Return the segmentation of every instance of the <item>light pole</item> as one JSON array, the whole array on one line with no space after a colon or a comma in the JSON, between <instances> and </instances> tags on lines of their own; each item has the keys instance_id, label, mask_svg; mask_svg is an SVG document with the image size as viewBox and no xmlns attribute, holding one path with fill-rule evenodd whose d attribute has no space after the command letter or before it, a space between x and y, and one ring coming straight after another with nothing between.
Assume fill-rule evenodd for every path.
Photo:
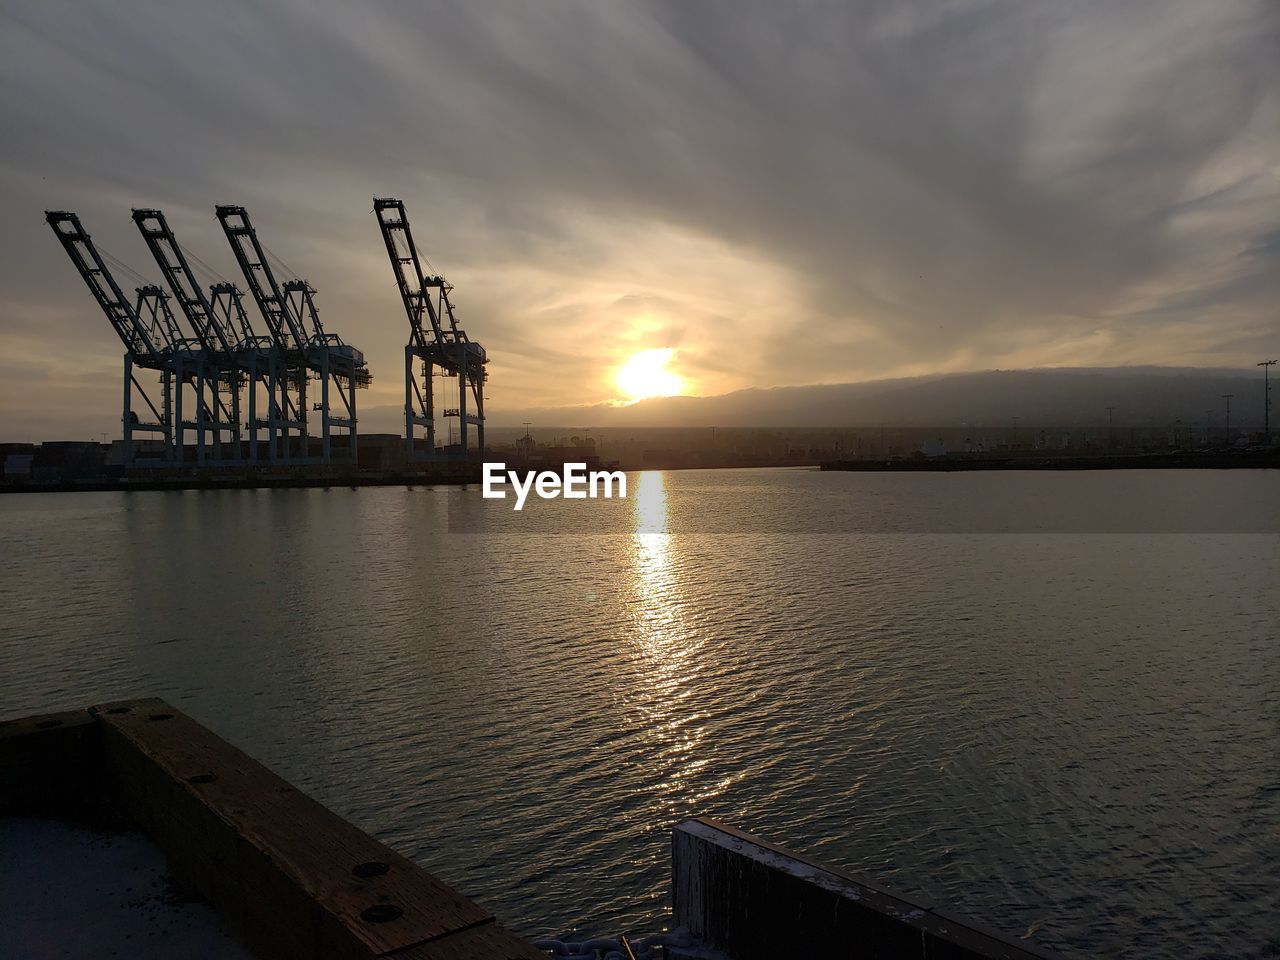
<instances>
[{"instance_id":1,"label":"light pole","mask_svg":"<svg viewBox=\"0 0 1280 960\"><path fill-rule=\"evenodd\" d=\"M1230 426L1230 402L1234 395L1229 393L1228 395L1222 395L1226 405L1225 410L1225 425L1226 437L1228 446L1232 445Z\"/></svg>"},{"instance_id":2,"label":"light pole","mask_svg":"<svg viewBox=\"0 0 1280 960\"><path fill-rule=\"evenodd\" d=\"M1114 406L1107 406L1106 409L1108 416L1109 447L1114 449L1115 444L1114 440L1113 415L1115 408Z\"/></svg>"},{"instance_id":3,"label":"light pole","mask_svg":"<svg viewBox=\"0 0 1280 960\"><path fill-rule=\"evenodd\" d=\"M1277 363L1276 359L1265 360L1256 364L1264 369L1264 425L1263 440L1264 446L1270 446L1269 415L1270 408L1269 385L1269 367Z\"/></svg>"}]
</instances>

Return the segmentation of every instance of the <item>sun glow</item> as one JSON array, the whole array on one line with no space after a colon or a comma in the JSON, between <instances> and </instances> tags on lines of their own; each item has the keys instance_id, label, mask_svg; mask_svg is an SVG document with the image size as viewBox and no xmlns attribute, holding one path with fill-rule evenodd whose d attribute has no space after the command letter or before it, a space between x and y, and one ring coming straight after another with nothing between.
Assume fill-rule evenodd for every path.
<instances>
[{"instance_id":1,"label":"sun glow","mask_svg":"<svg viewBox=\"0 0 1280 960\"><path fill-rule=\"evenodd\" d=\"M615 375L615 383L629 401L635 401L653 397L679 395L684 389L684 379L666 367L677 352L672 348L645 349L634 354L620 367Z\"/></svg>"}]
</instances>

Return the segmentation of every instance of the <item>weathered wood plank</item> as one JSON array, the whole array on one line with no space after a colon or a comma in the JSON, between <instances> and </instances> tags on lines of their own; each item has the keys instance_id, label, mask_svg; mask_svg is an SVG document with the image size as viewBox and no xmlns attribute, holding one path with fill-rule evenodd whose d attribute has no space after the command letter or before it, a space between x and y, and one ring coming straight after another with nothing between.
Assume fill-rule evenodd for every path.
<instances>
[{"instance_id":1,"label":"weathered wood plank","mask_svg":"<svg viewBox=\"0 0 1280 960\"><path fill-rule=\"evenodd\" d=\"M770 960L782 956L835 956L881 960L1044 960L1053 955L1033 946L1017 944L928 906L918 904L823 864L715 821L694 819L678 826L673 833L673 921L706 946L724 951L737 960Z\"/></svg>"},{"instance_id":2,"label":"weathered wood plank","mask_svg":"<svg viewBox=\"0 0 1280 960\"><path fill-rule=\"evenodd\" d=\"M502 927L491 924L458 933L415 947L396 955L395 960L548 960L547 954L532 947L528 942L518 938Z\"/></svg>"},{"instance_id":3,"label":"weathered wood plank","mask_svg":"<svg viewBox=\"0 0 1280 960\"><path fill-rule=\"evenodd\" d=\"M373 957L396 953L493 923L491 914L302 793L162 700L136 700L92 708L103 727L103 740L112 790L125 808L169 855L175 871L199 890L257 949L279 956Z\"/></svg>"}]
</instances>

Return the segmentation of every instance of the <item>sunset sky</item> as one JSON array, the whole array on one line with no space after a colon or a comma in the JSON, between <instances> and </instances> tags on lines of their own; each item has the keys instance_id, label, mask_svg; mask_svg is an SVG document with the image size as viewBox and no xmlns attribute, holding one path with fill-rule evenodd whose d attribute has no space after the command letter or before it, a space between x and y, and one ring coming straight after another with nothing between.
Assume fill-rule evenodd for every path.
<instances>
[{"instance_id":1,"label":"sunset sky","mask_svg":"<svg viewBox=\"0 0 1280 960\"><path fill-rule=\"evenodd\" d=\"M461 322L490 351L490 413L628 399L648 391L717 394L742 387L820 383L1001 367L1147 364L1250 367L1275 347L1280 328L1280 7L1272 0L1161 0L1157 2L731 3L548 2L356 6L333 3L98 5L8 2L0 10L0 433L5 441L117 431L121 347L41 218L45 208L76 210L101 246L151 279L160 278L128 214L132 206L162 207L183 245L234 280L234 261L212 215L215 203L244 203L268 246L315 285L325 325L364 350L376 380L364 406L399 406L407 329L370 205L375 193L405 200L419 245L453 284Z\"/></svg>"}]
</instances>

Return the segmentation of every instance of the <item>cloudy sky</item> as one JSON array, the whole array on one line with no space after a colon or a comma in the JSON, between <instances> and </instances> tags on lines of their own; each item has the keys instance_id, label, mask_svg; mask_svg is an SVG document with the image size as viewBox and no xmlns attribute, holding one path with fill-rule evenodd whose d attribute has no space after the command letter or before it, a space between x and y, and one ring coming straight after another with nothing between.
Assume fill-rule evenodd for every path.
<instances>
[{"instance_id":1,"label":"cloudy sky","mask_svg":"<svg viewBox=\"0 0 1280 960\"><path fill-rule=\"evenodd\" d=\"M365 406L398 406L406 326L370 205L375 193L405 199L419 245L452 283L463 324L491 353L491 413L626 398L615 374L636 351L670 349L668 367L688 393L1007 367L1102 365L1248 366L1280 351L1280 9L1274 0L840 2L543 2L355 5L310 3L71 4L4 0L0 15L0 440L116 431L120 347L42 219L45 208L75 209L101 246L148 277L159 277L128 215L131 206L161 206L184 245L228 277L235 267L212 214L214 203L244 203L267 245L314 284L325 324L365 351L376 379Z\"/></svg>"}]
</instances>

